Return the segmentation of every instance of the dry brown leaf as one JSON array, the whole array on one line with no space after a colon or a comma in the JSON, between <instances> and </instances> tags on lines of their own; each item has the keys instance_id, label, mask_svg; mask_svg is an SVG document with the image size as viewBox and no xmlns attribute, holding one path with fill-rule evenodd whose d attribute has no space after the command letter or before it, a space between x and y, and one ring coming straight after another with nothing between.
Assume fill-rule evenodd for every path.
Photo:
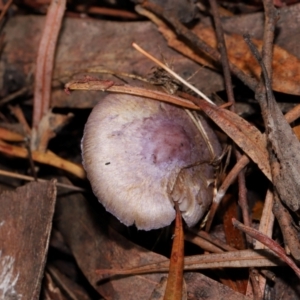
<instances>
[{"instance_id":1,"label":"dry brown leaf","mask_svg":"<svg viewBox=\"0 0 300 300\"><path fill-rule=\"evenodd\" d=\"M169 272L166 287L164 300L173 300L182 299L184 291L183 290L183 278L184 256L184 236L182 220L181 214L177 205L176 207L176 214L175 225L174 236L171 255L170 260Z\"/></svg>"},{"instance_id":2,"label":"dry brown leaf","mask_svg":"<svg viewBox=\"0 0 300 300\"><path fill-rule=\"evenodd\" d=\"M261 170L270 181L272 181L268 155L265 138L258 129L236 114L228 110L224 109L214 106L210 105L203 100L198 103L207 116L213 120L254 162L258 165Z\"/></svg>"},{"instance_id":3,"label":"dry brown leaf","mask_svg":"<svg viewBox=\"0 0 300 300\"><path fill-rule=\"evenodd\" d=\"M300 88L299 84L300 80L300 60L296 57L280 47L274 44L273 65L273 89L276 91L296 95L300 95ZM231 63L232 63L246 73L259 79L261 69L245 42L242 36L237 34L232 34L230 35L225 35L228 57ZM190 48L184 42L177 38L176 34L170 29L168 25L148 11L144 12L140 7L139 12L145 15L153 21L157 25L159 30L163 35L167 41L169 46L197 62L207 67L215 68L216 64L206 55ZM217 42L215 33L213 27L204 27L200 25L193 28L192 31L205 42L212 47L217 49ZM262 40L252 40L260 49L262 46Z\"/></svg>"},{"instance_id":4,"label":"dry brown leaf","mask_svg":"<svg viewBox=\"0 0 300 300\"><path fill-rule=\"evenodd\" d=\"M45 152L32 151L31 154L34 161L41 163L46 164L62 169L71 173L80 178L85 178L85 172L83 168L79 165L64 159L58 156L49 150ZM25 148L19 147L5 143L5 142L0 141L0 152L4 153L8 155L13 156L24 158L28 158L28 150Z\"/></svg>"}]
</instances>

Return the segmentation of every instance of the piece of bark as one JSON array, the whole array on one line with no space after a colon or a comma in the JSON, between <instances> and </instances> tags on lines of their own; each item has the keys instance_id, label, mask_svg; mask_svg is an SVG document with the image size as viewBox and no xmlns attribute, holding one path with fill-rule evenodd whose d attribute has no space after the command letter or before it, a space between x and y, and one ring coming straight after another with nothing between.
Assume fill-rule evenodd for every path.
<instances>
[{"instance_id":1,"label":"piece of bark","mask_svg":"<svg viewBox=\"0 0 300 300\"><path fill-rule=\"evenodd\" d=\"M175 71L186 79L193 77L188 81L208 94L224 89L222 78L219 74L201 66L169 48L153 24L149 22L118 22L88 19L75 19L65 18L58 43L53 77L57 79L53 84L57 87L52 93L51 107L71 107L84 108L93 107L105 94L97 92L76 92L67 97L63 90L63 85L71 79L73 74L92 67L99 67L103 69L136 74L146 77L152 70L154 64L131 47L132 42L136 42L158 57L163 57L167 63L173 67ZM10 19L5 26L5 44L0 61L0 75L3 80L0 84L1 96L5 96L28 85L27 78L35 67L38 44L45 18L35 16L18 16ZM111 76L102 74L102 78L111 79ZM124 82L119 80L120 84Z\"/></svg>"},{"instance_id":2,"label":"piece of bark","mask_svg":"<svg viewBox=\"0 0 300 300\"><path fill-rule=\"evenodd\" d=\"M14 192L8 191L4 191L0 196L0 204L1 208L0 213L0 299L39 299L40 289L47 255L49 240L56 197L56 190L55 181L42 183L32 182L22 187L18 188Z\"/></svg>"}]
</instances>

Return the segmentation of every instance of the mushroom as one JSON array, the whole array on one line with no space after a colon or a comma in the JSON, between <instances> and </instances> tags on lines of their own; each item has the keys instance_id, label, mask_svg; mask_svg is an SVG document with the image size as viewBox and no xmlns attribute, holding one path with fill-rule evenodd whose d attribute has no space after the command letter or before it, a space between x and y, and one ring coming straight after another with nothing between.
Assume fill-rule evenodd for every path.
<instances>
[{"instance_id":1,"label":"mushroom","mask_svg":"<svg viewBox=\"0 0 300 300\"><path fill-rule=\"evenodd\" d=\"M138 229L149 230L169 226L175 217L174 203L177 202L183 218L189 227L195 225L207 210L212 200L212 187L208 184L214 175L211 156L207 145L196 127L184 110L172 105L140 97L121 94L110 94L98 103L92 111L85 126L82 142L82 150L83 164L94 193L105 208L127 226L135 224ZM216 136L203 117L201 117L202 123L213 146L216 154L220 154L221 149Z\"/></svg>"}]
</instances>

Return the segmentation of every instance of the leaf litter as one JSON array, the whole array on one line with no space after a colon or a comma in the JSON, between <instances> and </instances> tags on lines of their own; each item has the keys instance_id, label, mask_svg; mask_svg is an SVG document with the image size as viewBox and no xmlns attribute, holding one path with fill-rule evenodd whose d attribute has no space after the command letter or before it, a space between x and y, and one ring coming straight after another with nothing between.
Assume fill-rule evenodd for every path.
<instances>
[{"instance_id":1,"label":"leaf litter","mask_svg":"<svg viewBox=\"0 0 300 300\"><path fill-rule=\"evenodd\" d=\"M219 253L211 254L189 255L184 258L184 268L179 262L169 267L169 253L157 254L130 241L135 234L142 236L130 228L131 236L126 233L126 229L103 211L101 217L95 215L96 210L91 209L91 205L81 194L67 195L64 190L58 200L54 220L53 236L50 242L50 254L52 248L75 259L68 267L62 268L55 259L48 258L46 275L47 279L42 286L42 294L48 299L54 290L62 297L66 294L88 299L100 295L106 298L115 298L126 295L126 299L149 298L165 281L160 279L174 267L177 271L171 273L169 277L185 270L184 280L186 285L177 283L167 291L168 299L180 299L181 287L189 299L199 299L199 290L215 299L223 295L212 292L223 290L226 295L232 299L249 299L254 295L262 295L268 282L262 273L257 273L257 269L251 269L250 274L256 274L258 284L248 285L246 296L241 296L242 287L235 286L236 292L225 288L224 284L233 287L236 280L223 278L221 268L253 268L282 266L284 261L292 262L290 257L287 261L283 248L279 258L257 241L254 246L248 243L248 250L222 249L222 241L214 243L214 239L208 238L206 242L212 244L208 249ZM187 97L172 95L142 87L134 80L124 85L123 79L109 78L110 84L105 86L103 80L90 77L76 79L67 85L68 90L77 89L100 90L143 95L157 100L164 101L195 110L203 110L238 147L243 153L243 164L236 170L219 199L224 196L230 184L235 185L234 180L242 169L252 160L275 188L268 189L268 180L265 189L267 194L259 227L261 242L272 241L268 244L274 252L279 242L270 240L273 230L274 217L272 207L281 227L285 245L289 248L293 257L298 259L299 244L297 240L297 228L292 223L298 216L282 206L281 201L294 212L298 210L298 185L299 143L277 105L267 82L269 77L264 73L265 85L257 85L259 81L261 62L256 63L251 52L243 41L242 35L228 34L225 36L231 71L251 88L256 91L256 97L260 100L267 138L253 125L227 108L234 104L230 103L223 107L215 106L189 95ZM8 163L17 157L28 158L31 162L31 174L45 170L44 164L64 170L84 180L85 174L78 162L67 156L61 150L58 156L49 150L56 139L71 120L67 117L61 119L59 114L55 113L58 123L52 124L46 101L42 122L35 121L35 127L41 126L37 138L26 128L27 135L1 128L1 140L0 147L1 155L10 157ZM299 70L299 60L287 51L274 45L272 88L283 93L299 95L297 81ZM219 55L217 50L201 55L191 45L187 48L185 43L177 38L170 26L153 15L151 19L162 31L170 45L194 60L210 68L218 69L219 61L215 60ZM41 286L41 276L48 249L47 242L36 264L40 268L32 276L36 278L37 289L23 290L24 294L34 291L37 295ZM200 29L194 28L194 32L209 45L208 50L216 46L213 29L200 25ZM87 290L83 290L72 281L64 280L61 272L78 272L80 270L89 283L84 285ZM52 207L44 220L25 221L25 227L32 222L39 222L47 227L46 238L50 235L53 209ZM59 106L84 108L93 106L92 101L87 104L78 102L71 103L65 95ZM220 282L214 281L199 272L188 273L187 270L206 270L213 269ZM265 53L267 37L262 41L252 40L255 45ZM296 107L292 112L288 113L288 121L295 121L300 115ZM13 229L21 213L17 211L11 216L12 224L8 227ZM65 182L64 189L72 185L53 171L49 175ZM28 149L28 133L37 146ZM51 200L48 204L53 206L56 197L46 189ZM269 71L271 66L265 58L263 53L263 60ZM1 220L1 225L8 221L7 213ZM137 11L149 17L148 13L137 7ZM80 185L85 185L80 181L71 176L72 180ZM212 223L211 232L207 233L210 238L216 224ZM123 237L110 227L115 228L127 237ZM29 280L21 279L24 286L28 285ZM50 107L54 107L57 100L52 99ZM8 122L8 118L1 114L2 121ZM184 246L182 236L178 247ZM116 274L132 275L118 278ZM145 70L149 69L149 64L144 62ZM189 241L195 240L191 231ZM264 93L264 86L268 92L267 99ZM209 286L202 285L204 281L210 282ZM42 163L37 169L34 162ZM298 270L295 265L291 264L297 274ZM180 55L182 62L188 60ZM176 233L174 247L178 242ZM265 7L271 3L265 0ZM23 266L16 266L14 272ZM181 275L178 282L184 282ZM62 81L70 81L68 76ZM76 92L79 100L81 92ZM34 108L38 109L38 104L34 103ZM25 123L18 119L24 128ZM73 294L69 291L73 285ZM40 235L33 236L38 240ZM13 211L8 204L7 209ZM32 204L34 209L39 206ZM47 70L51 73L51 66ZM137 276L133 274L146 274ZM218 221L217 215L214 222Z\"/></svg>"}]
</instances>

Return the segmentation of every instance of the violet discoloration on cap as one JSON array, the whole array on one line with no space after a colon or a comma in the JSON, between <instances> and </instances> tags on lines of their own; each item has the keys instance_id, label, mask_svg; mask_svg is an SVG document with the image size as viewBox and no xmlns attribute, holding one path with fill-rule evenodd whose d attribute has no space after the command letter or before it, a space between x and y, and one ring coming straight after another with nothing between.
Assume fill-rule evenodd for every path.
<instances>
[{"instance_id":1,"label":"violet discoloration on cap","mask_svg":"<svg viewBox=\"0 0 300 300\"><path fill-rule=\"evenodd\" d=\"M107 210L117 217L121 222L128 226L134 224L140 229L149 230L163 227L169 225L175 217L174 201L178 201L182 215L189 227L195 225L207 210L212 200L212 187L207 186L207 181L213 178L213 168L210 164L211 158L208 148L201 135L184 110L178 107L164 103L130 95L111 94L97 104L94 108L86 124L82 144L83 163L94 193ZM217 155L221 152L220 146L211 128L210 129L205 120L203 125L210 139Z\"/></svg>"}]
</instances>

